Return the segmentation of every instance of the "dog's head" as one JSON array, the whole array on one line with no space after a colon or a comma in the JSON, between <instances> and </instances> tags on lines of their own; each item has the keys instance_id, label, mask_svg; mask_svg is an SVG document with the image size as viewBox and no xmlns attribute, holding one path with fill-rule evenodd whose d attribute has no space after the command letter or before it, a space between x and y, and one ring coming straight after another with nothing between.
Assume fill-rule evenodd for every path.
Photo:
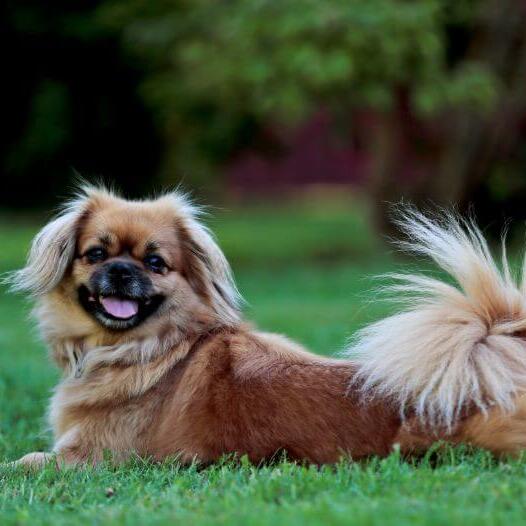
<instances>
[{"instance_id":1,"label":"dog's head","mask_svg":"<svg viewBox=\"0 0 526 526\"><path fill-rule=\"evenodd\" d=\"M146 335L167 325L177 326L183 331L188 327L201 328L236 324L239 319L239 297L226 260L210 233L199 221L196 208L180 193L170 193L153 200L131 201L121 198L106 190L86 186L78 198L68 204L60 215L42 229L33 242L26 267L12 275L12 280L15 288L50 300L51 308L61 313L64 327L69 327L72 333L95 330L116 334L129 333Z\"/></svg>"}]
</instances>

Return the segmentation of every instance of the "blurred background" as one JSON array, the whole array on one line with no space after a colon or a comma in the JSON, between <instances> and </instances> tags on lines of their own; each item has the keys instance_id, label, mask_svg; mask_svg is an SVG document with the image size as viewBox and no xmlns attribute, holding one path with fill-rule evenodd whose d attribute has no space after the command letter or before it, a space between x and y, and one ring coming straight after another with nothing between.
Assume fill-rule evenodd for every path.
<instances>
[{"instance_id":1,"label":"blurred background","mask_svg":"<svg viewBox=\"0 0 526 526\"><path fill-rule=\"evenodd\" d=\"M482 223L500 226L502 218L526 218L526 3L522 0L227 0L139 0L65 1L7 0L1 20L5 37L3 136L1 143L1 208L25 210L50 207L68 193L75 171L90 180L96 178L112 181L132 196L181 183L211 203L267 201L294 196L357 196L367 204L376 229L389 232L386 203L402 199L416 203L456 204L461 210L473 206Z\"/></svg>"}]
</instances>

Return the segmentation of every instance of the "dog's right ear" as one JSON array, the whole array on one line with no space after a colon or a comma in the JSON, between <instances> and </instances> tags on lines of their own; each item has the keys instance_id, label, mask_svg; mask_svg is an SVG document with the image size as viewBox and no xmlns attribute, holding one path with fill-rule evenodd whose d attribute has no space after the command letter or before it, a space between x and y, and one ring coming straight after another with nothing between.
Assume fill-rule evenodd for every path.
<instances>
[{"instance_id":1,"label":"dog's right ear","mask_svg":"<svg viewBox=\"0 0 526 526\"><path fill-rule=\"evenodd\" d=\"M9 273L4 280L16 292L26 292L36 297L47 293L54 289L60 282L75 256L77 233L81 222L89 212L89 205L97 198L110 194L105 188L97 188L85 185L79 191L75 199L67 203L60 214L43 228L34 238L27 260L26 266L20 270Z\"/></svg>"},{"instance_id":2,"label":"dog's right ear","mask_svg":"<svg viewBox=\"0 0 526 526\"><path fill-rule=\"evenodd\" d=\"M75 210L69 209L47 224L34 238L27 260L26 266L20 270L8 274L6 280L10 284L13 291L26 292L36 296L48 293L58 285L63 277L74 256L76 244L77 225L82 214Z\"/></svg>"}]
</instances>

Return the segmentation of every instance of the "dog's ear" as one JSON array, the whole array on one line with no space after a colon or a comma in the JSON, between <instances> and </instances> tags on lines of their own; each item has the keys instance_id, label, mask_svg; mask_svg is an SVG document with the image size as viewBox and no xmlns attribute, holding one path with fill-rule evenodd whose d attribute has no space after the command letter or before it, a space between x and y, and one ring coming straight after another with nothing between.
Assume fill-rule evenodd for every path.
<instances>
[{"instance_id":1,"label":"dog's ear","mask_svg":"<svg viewBox=\"0 0 526 526\"><path fill-rule=\"evenodd\" d=\"M26 266L20 270L8 274L4 281L10 284L12 290L26 292L34 296L39 296L47 293L54 289L60 282L74 257L76 248L76 241L79 225L88 212L90 203L96 199L111 194L106 189L84 185L78 192L76 197L65 205L59 215L44 227L34 238L27 260Z\"/></svg>"},{"instance_id":2,"label":"dog's ear","mask_svg":"<svg viewBox=\"0 0 526 526\"><path fill-rule=\"evenodd\" d=\"M77 225L83 212L69 208L45 226L34 238L27 260L26 266L20 270L11 273L7 278L13 290L27 292L35 296L46 294L56 287L60 282L73 259L75 253Z\"/></svg>"},{"instance_id":3,"label":"dog's ear","mask_svg":"<svg viewBox=\"0 0 526 526\"><path fill-rule=\"evenodd\" d=\"M231 325L239 322L242 299L233 279L231 268L209 229L198 220L199 209L190 202L187 197L179 193L173 193L168 196L176 212L176 224L178 236L181 242L183 254L183 272L187 280L197 294L211 306L217 318L222 324Z\"/></svg>"}]
</instances>

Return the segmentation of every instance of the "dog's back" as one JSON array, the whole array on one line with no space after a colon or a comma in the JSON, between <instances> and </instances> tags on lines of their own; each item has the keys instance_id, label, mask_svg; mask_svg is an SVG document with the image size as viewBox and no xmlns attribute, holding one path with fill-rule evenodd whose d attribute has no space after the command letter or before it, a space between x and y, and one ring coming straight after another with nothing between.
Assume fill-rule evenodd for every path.
<instances>
[{"instance_id":1,"label":"dog's back","mask_svg":"<svg viewBox=\"0 0 526 526\"><path fill-rule=\"evenodd\" d=\"M280 336L242 330L217 333L207 338L167 380L173 387L159 415L159 427L155 430L150 453L157 459L176 453L186 460L212 461L227 453L246 454L254 463L270 458L280 451L286 451L290 458L318 463L331 463L346 455L356 458L389 452L400 423L399 415L376 399L373 404L363 403L349 387L355 369L351 362L324 358L309 353L296 344Z\"/></svg>"}]
</instances>

